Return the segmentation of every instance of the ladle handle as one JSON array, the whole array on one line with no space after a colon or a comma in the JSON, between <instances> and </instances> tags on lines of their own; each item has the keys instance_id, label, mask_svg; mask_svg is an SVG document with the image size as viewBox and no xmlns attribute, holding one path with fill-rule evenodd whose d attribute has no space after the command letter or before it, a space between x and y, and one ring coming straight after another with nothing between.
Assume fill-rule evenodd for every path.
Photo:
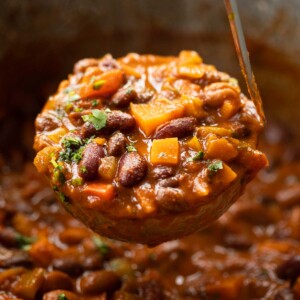
<instances>
[{"instance_id":1,"label":"ladle handle","mask_svg":"<svg viewBox=\"0 0 300 300\"><path fill-rule=\"evenodd\" d=\"M253 74L250 62L249 55L246 44L243 31L238 9L237 4L235 0L224 0L226 7L230 25L236 50L239 62L244 78L246 82L249 94L256 107L259 119L261 126L265 125L265 117L263 109L261 97L258 89L254 74Z\"/></svg>"}]
</instances>

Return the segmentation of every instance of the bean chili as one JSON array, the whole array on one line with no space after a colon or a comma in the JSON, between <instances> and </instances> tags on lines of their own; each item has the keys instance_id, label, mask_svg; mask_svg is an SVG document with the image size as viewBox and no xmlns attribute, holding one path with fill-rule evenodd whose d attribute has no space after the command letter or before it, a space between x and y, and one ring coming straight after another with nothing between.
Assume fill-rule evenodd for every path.
<instances>
[{"instance_id":1,"label":"bean chili","mask_svg":"<svg viewBox=\"0 0 300 300\"><path fill-rule=\"evenodd\" d=\"M228 75L216 70L214 66L204 64L201 58L196 52L182 51L178 57L165 57L131 54L116 60L109 56L96 60L84 60L77 63L74 69L74 73L61 83L56 94L50 97L43 110L36 120L36 134L34 147L38 153L34 162L39 172L46 174L50 179L59 199L64 203L69 203L69 212L75 207L80 207L87 211L96 211L110 218L144 219L186 213L207 204L212 206L216 197L221 197L222 192L229 199L212 219L217 218L240 194L243 188L267 162L265 155L256 149L258 135L261 130L254 104L242 94L236 80ZM125 240L124 233L115 236L106 228L107 232L100 232L108 236ZM148 242L142 238L131 236L133 241ZM173 237L166 236L150 243L160 242ZM212 73L216 74L212 82L207 75ZM169 185L165 178L177 183ZM169 172L158 170L169 169L173 169Z\"/></svg>"}]
</instances>

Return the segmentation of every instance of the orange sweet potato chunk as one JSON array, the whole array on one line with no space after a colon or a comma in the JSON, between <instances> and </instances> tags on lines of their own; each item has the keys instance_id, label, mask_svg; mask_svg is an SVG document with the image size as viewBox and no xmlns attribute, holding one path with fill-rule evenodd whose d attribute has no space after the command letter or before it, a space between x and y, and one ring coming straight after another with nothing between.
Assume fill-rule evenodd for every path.
<instances>
[{"instance_id":1,"label":"orange sweet potato chunk","mask_svg":"<svg viewBox=\"0 0 300 300\"><path fill-rule=\"evenodd\" d=\"M184 112L184 108L181 104L176 102L172 102L166 99L161 99L156 101L144 104L135 104L131 103L131 112L138 124L141 129L145 134L147 136L154 132L157 127L162 124L173 119L179 118L179 117L183 116Z\"/></svg>"},{"instance_id":2,"label":"orange sweet potato chunk","mask_svg":"<svg viewBox=\"0 0 300 300\"><path fill-rule=\"evenodd\" d=\"M113 185L109 184L97 183L91 183L86 185L83 191L86 194L96 196L100 199L99 200L95 199L94 200L89 202L88 206L91 208L96 208L102 205L103 201L107 201L112 200L115 194L114 188Z\"/></svg>"},{"instance_id":3,"label":"orange sweet potato chunk","mask_svg":"<svg viewBox=\"0 0 300 300\"><path fill-rule=\"evenodd\" d=\"M208 158L217 158L226 161L230 160L234 158L238 155L238 151L228 140L224 138L219 138L221 139L216 139L208 140L207 146L207 150L206 154Z\"/></svg>"},{"instance_id":4,"label":"orange sweet potato chunk","mask_svg":"<svg viewBox=\"0 0 300 300\"><path fill-rule=\"evenodd\" d=\"M178 138L165 138L167 139L163 139L153 140L153 142L150 155L150 160L152 164L177 165L179 160L179 145Z\"/></svg>"}]
</instances>

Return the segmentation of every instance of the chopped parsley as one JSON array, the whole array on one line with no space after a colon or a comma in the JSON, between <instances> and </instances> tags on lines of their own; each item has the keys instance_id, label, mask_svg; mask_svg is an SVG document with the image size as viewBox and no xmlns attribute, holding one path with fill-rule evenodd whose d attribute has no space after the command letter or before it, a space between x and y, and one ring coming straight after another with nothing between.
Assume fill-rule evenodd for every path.
<instances>
[{"instance_id":1,"label":"chopped parsley","mask_svg":"<svg viewBox=\"0 0 300 300\"><path fill-rule=\"evenodd\" d=\"M98 100L92 100L92 107L94 107L98 106L99 102Z\"/></svg>"},{"instance_id":2,"label":"chopped parsley","mask_svg":"<svg viewBox=\"0 0 300 300\"><path fill-rule=\"evenodd\" d=\"M108 254L109 253L111 249L110 249L109 245L108 245L105 243L103 241L100 237L96 236L94 236L93 239L93 241L99 251L103 256Z\"/></svg>"},{"instance_id":3,"label":"chopped parsley","mask_svg":"<svg viewBox=\"0 0 300 300\"><path fill-rule=\"evenodd\" d=\"M85 173L87 173L87 168L84 166L83 165L80 169L80 172Z\"/></svg>"},{"instance_id":4,"label":"chopped parsley","mask_svg":"<svg viewBox=\"0 0 300 300\"><path fill-rule=\"evenodd\" d=\"M95 81L93 83L93 88L94 90L98 90L104 85L106 81L104 80L100 80L102 79Z\"/></svg>"},{"instance_id":5,"label":"chopped parsley","mask_svg":"<svg viewBox=\"0 0 300 300\"><path fill-rule=\"evenodd\" d=\"M97 109L95 109L91 111L91 114L82 116L82 118L85 122L89 122L90 123L94 126L96 130L99 130L105 127L106 126L107 116L105 112Z\"/></svg>"},{"instance_id":6,"label":"chopped parsley","mask_svg":"<svg viewBox=\"0 0 300 300\"><path fill-rule=\"evenodd\" d=\"M193 157L190 157L186 160L189 162L196 161L200 161L204 159L204 152L202 151L200 151L196 153Z\"/></svg>"},{"instance_id":7,"label":"chopped parsley","mask_svg":"<svg viewBox=\"0 0 300 300\"><path fill-rule=\"evenodd\" d=\"M217 173L218 171L223 169L223 164L221 160L217 160L215 161L208 166L208 170L213 173Z\"/></svg>"},{"instance_id":8,"label":"chopped parsley","mask_svg":"<svg viewBox=\"0 0 300 300\"><path fill-rule=\"evenodd\" d=\"M53 153L51 153L51 159L50 161L54 168L53 175L53 181L57 184L63 184L65 181L65 177L62 171L63 171L63 167L57 163L56 159L55 158L55 154Z\"/></svg>"},{"instance_id":9,"label":"chopped parsley","mask_svg":"<svg viewBox=\"0 0 300 300\"><path fill-rule=\"evenodd\" d=\"M83 179L80 177L76 177L78 178L75 178L71 180L71 184L76 187L79 186L83 185Z\"/></svg>"},{"instance_id":10,"label":"chopped parsley","mask_svg":"<svg viewBox=\"0 0 300 300\"><path fill-rule=\"evenodd\" d=\"M80 137L74 136L70 136L63 139L62 144L64 148L65 149L61 151L59 155L59 159L62 161L70 162L74 162L78 163L82 158L82 154L84 149L84 145L86 144Z\"/></svg>"},{"instance_id":11,"label":"chopped parsley","mask_svg":"<svg viewBox=\"0 0 300 300\"><path fill-rule=\"evenodd\" d=\"M133 144L130 144L126 146L126 150L129 152L137 152L137 150Z\"/></svg>"},{"instance_id":12,"label":"chopped parsley","mask_svg":"<svg viewBox=\"0 0 300 300\"><path fill-rule=\"evenodd\" d=\"M68 300L67 296L63 293L62 293L57 296L57 300Z\"/></svg>"},{"instance_id":13,"label":"chopped parsley","mask_svg":"<svg viewBox=\"0 0 300 300\"><path fill-rule=\"evenodd\" d=\"M15 238L18 244L18 247L23 250L29 250L30 246L36 241L36 238L32 237L30 237L23 235L19 233L18 233Z\"/></svg>"}]
</instances>

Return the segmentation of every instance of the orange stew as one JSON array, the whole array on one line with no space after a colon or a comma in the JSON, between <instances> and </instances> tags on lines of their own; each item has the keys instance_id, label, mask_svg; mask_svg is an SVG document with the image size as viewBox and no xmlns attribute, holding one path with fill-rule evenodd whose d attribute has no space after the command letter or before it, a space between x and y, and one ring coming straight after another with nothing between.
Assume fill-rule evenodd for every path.
<instances>
[{"instance_id":1,"label":"orange stew","mask_svg":"<svg viewBox=\"0 0 300 300\"><path fill-rule=\"evenodd\" d=\"M61 83L56 94L50 97L43 110L36 120L36 135L34 147L38 151L34 162L39 172L44 173L49 177L58 197L62 202L76 205L117 218L123 217L141 219L146 217L180 213L208 203L223 192L234 186L239 186L238 190L253 178L258 171L267 164L265 155L256 149L257 137L261 129L254 104L242 94L236 80L228 75L219 71L213 66L204 64L196 52L182 51L178 57L165 57L131 54L119 59L113 59L109 54L100 59L84 59L75 64L74 73Z\"/></svg>"}]
</instances>

